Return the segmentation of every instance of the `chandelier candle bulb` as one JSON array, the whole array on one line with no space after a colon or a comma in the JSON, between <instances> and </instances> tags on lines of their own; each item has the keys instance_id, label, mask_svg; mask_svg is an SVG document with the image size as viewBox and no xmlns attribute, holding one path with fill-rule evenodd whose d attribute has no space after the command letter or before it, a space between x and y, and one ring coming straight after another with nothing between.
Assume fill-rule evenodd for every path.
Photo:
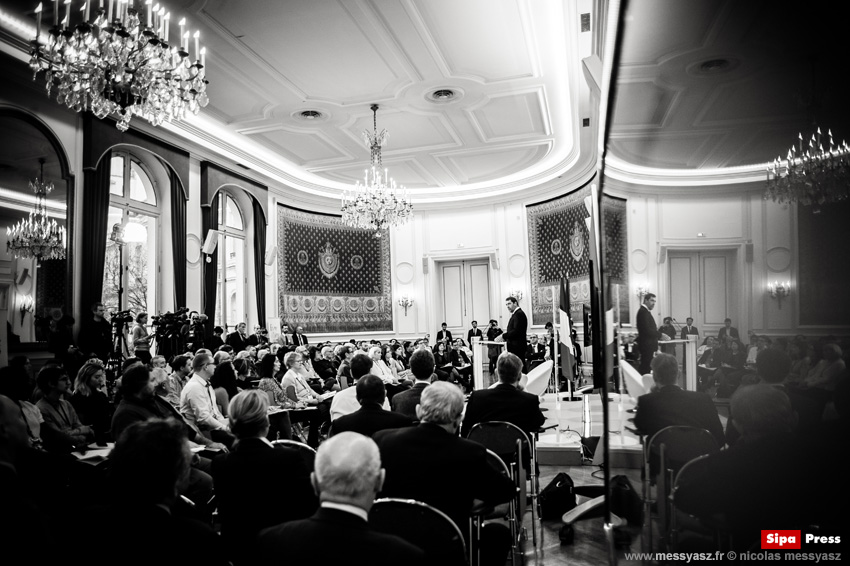
<instances>
[{"instance_id":1,"label":"chandelier candle bulb","mask_svg":"<svg viewBox=\"0 0 850 566\"><path fill-rule=\"evenodd\" d=\"M203 47L200 51L201 57L200 61L202 67L205 67L206 47Z\"/></svg>"},{"instance_id":2,"label":"chandelier candle bulb","mask_svg":"<svg viewBox=\"0 0 850 566\"><path fill-rule=\"evenodd\" d=\"M58 26L59 21L58 19L59 9L58 4L58 0L54 0L53 23L54 27Z\"/></svg>"},{"instance_id":3,"label":"chandelier candle bulb","mask_svg":"<svg viewBox=\"0 0 850 566\"><path fill-rule=\"evenodd\" d=\"M65 0L64 4L65 6L65 17L63 20L63 25L67 28L70 23L70 10L71 0Z\"/></svg>"},{"instance_id":4,"label":"chandelier candle bulb","mask_svg":"<svg viewBox=\"0 0 850 566\"><path fill-rule=\"evenodd\" d=\"M107 19L109 23L110 26L113 20L113 14L114 0L109 0L108 11Z\"/></svg>"},{"instance_id":5,"label":"chandelier candle bulb","mask_svg":"<svg viewBox=\"0 0 850 566\"><path fill-rule=\"evenodd\" d=\"M199 39L200 33L199 31L195 31L194 35L193 33L194 42L195 60L199 60Z\"/></svg>"},{"instance_id":6,"label":"chandelier candle bulb","mask_svg":"<svg viewBox=\"0 0 850 566\"><path fill-rule=\"evenodd\" d=\"M182 43L185 38L186 40L185 30L185 26L186 22L185 18L182 18L178 23L180 30L180 40ZM185 51L185 44L181 43L181 47L180 45L181 50Z\"/></svg>"},{"instance_id":7,"label":"chandelier candle bulb","mask_svg":"<svg viewBox=\"0 0 850 566\"><path fill-rule=\"evenodd\" d=\"M169 12L165 14L164 19L164 39L166 43L169 41L169 36L170 20L171 16Z\"/></svg>"},{"instance_id":8,"label":"chandelier candle bulb","mask_svg":"<svg viewBox=\"0 0 850 566\"><path fill-rule=\"evenodd\" d=\"M147 14L146 21L148 28L152 27L152 20L151 22L152 16L151 17L152 7L152 0L146 0L146 16Z\"/></svg>"},{"instance_id":9,"label":"chandelier candle bulb","mask_svg":"<svg viewBox=\"0 0 850 566\"><path fill-rule=\"evenodd\" d=\"M37 20L36 33L36 43L38 43L40 38L41 30L42 8L42 3L40 2L37 7L35 11Z\"/></svg>"}]
</instances>

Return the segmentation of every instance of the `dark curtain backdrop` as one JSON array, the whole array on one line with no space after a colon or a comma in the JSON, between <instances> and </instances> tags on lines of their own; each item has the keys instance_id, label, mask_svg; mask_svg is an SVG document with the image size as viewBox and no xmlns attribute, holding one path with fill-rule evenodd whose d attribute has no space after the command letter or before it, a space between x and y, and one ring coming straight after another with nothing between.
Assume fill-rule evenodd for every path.
<instances>
[{"instance_id":1,"label":"dark curtain backdrop","mask_svg":"<svg viewBox=\"0 0 850 566\"><path fill-rule=\"evenodd\" d=\"M258 325L265 327L266 314L265 313L265 263L266 241L266 232L267 228L263 212L262 205L256 199L252 199L253 207L254 229L254 248L255 274L257 301L257 307Z\"/></svg>"},{"instance_id":2,"label":"dark curtain backdrop","mask_svg":"<svg viewBox=\"0 0 850 566\"><path fill-rule=\"evenodd\" d=\"M81 287L81 313L76 313L81 316L88 312L92 303L102 300L103 282L108 219L111 155L111 150L102 156L96 169L85 169L84 176L83 210L85 220L81 224L82 248L80 256L82 276Z\"/></svg>"},{"instance_id":3,"label":"dark curtain backdrop","mask_svg":"<svg viewBox=\"0 0 850 566\"><path fill-rule=\"evenodd\" d=\"M186 272L187 268L186 257L186 250L187 232L186 221L187 207L185 195L178 175L170 170L171 184L171 226L173 257L174 279L174 309L180 308L186 305Z\"/></svg>"},{"instance_id":4,"label":"dark curtain backdrop","mask_svg":"<svg viewBox=\"0 0 850 566\"><path fill-rule=\"evenodd\" d=\"M206 325L207 335L212 337L212 329L214 326L214 319L216 304L217 278L217 267L218 247L216 246L214 253L209 256L209 263L206 257L202 258L204 269L204 292L203 311L208 318ZM217 193L213 198L209 207L203 209L202 220L202 238L205 242L208 233L212 229L217 229L219 222L219 207L220 193Z\"/></svg>"}]
</instances>

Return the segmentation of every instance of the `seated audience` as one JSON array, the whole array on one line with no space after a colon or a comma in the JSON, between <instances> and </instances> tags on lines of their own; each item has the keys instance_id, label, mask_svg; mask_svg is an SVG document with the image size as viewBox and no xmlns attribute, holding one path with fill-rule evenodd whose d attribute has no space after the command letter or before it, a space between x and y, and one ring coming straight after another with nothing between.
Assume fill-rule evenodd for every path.
<instances>
[{"instance_id":1,"label":"seated audience","mask_svg":"<svg viewBox=\"0 0 850 566\"><path fill-rule=\"evenodd\" d=\"M811 395L829 399L837 384L837 378L847 366L842 358L842 350L836 343L826 343L822 349L822 359L810 370L802 387L809 390Z\"/></svg>"},{"instance_id":2,"label":"seated audience","mask_svg":"<svg viewBox=\"0 0 850 566\"><path fill-rule=\"evenodd\" d=\"M433 506L447 514L467 537L470 511L476 498L492 505L508 501L516 494L512 480L500 473L488 463L485 448L479 444L457 436L462 417L464 398L460 389L450 383L436 382L423 390L417 413L420 422L418 426L377 432L373 437L380 448L381 458L387 471L386 481L381 492L381 497L396 497L421 501ZM482 564L504 564L510 547L510 533L505 525L489 523L483 527L481 538Z\"/></svg>"},{"instance_id":3,"label":"seated audience","mask_svg":"<svg viewBox=\"0 0 850 566\"><path fill-rule=\"evenodd\" d=\"M539 400L537 396L521 391L517 387L522 371L523 363L518 356L505 351L497 358L496 373L500 383L493 388L472 392L468 401L460 435L466 437L475 424L487 421L504 421L512 423L521 429L529 436L533 436L544 422L545 418L539 407Z\"/></svg>"},{"instance_id":4,"label":"seated audience","mask_svg":"<svg viewBox=\"0 0 850 566\"><path fill-rule=\"evenodd\" d=\"M667 426L683 425L707 429L722 447L725 443L723 429L715 405L709 396L703 393L683 390L678 385L678 361L670 354L656 354L651 363L652 373L655 384L655 390L638 398L634 423L641 432L649 437Z\"/></svg>"},{"instance_id":5,"label":"seated audience","mask_svg":"<svg viewBox=\"0 0 850 566\"><path fill-rule=\"evenodd\" d=\"M78 372L75 381L73 394L69 400L76 410L81 423L90 426L93 430L96 443L105 445L111 437L110 432L112 415L114 408L102 390L105 384L105 374L103 363L96 359L90 359L85 362Z\"/></svg>"},{"instance_id":6,"label":"seated audience","mask_svg":"<svg viewBox=\"0 0 850 566\"><path fill-rule=\"evenodd\" d=\"M275 564L284 558L288 564L342 564L361 562L376 566L415 566L424 564L424 555L420 549L395 536L379 533L371 529L368 523L368 513L384 479L379 452L372 439L348 431L328 440L319 447L311 480L321 502L319 510L310 518L289 522L263 530L257 538L255 564Z\"/></svg>"},{"instance_id":7,"label":"seated audience","mask_svg":"<svg viewBox=\"0 0 850 566\"><path fill-rule=\"evenodd\" d=\"M243 358L238 358L233 361L233 368L236 374L236 386L239 391L252 389L252 379L251 375L252 367L250 360Z\"/></svg>"},{"instance_id":8,"label":"seated audience","mask_svg":"<svg viewBox=\"0 0 850 566\"><path fill-rule=\"evenodd\" d=\"M171 363L172 372L169 376L164 385L166 393L165 399L175 407L179 409L180 405L180 395L192 371L192 358L187 355L179 355L174 358Z\"/></svg>"},{"instance_id":9,"label":"seated audience","mask_svg":"<svg viewBox=\"0 0 850 566\"><path fill-rule=\"evenodd\" d=\"M284 390L278 381L274 376L280 371L281 364L277 357L270 354L268 354L260 360L259 369L260 380L258 385L258 389L267 393L271 393L275 404L282 408L295 408L299 403L289 398Z\"/></svg>"},{"instance_id":10,"label":"seated audience","mask_svg":"<svg viewBox=\"0 0 850 566\"><path fill-rule=\"evenodd\" d=\"M342 416L355 412L361 407L356 395L356 381L365 375L371 373L373 366L373 360L365 352L357 352L352 358L350 364L350 370L352 382L348 388L341 391L336 394L333 399L330 406L330 419L333 421ZM384 401L383 408L389 410L390 406L388 401Z\"/></svg>"},{"instance_id":11,"label":"seated audience","mask_svg":"<svg viewBox=\"0 0 850 566\"><path fill-rule=\"evenodd\" d=\"M834 492L841 473L836 450L821 449L793 434L796 418L787 395L777 388L764 385L740 387L730 400L734 426L739 430L741 438L732 448L710 456L691 468L690 481L680 486L676 496L677 505L684 511L700 517L711 517L716 524L718 515L732 535L736 549L745 549L758 541L765 525L773 525L772 529L800 529L812 524L830 525L837 515L847 510L835 497L846 504L846 494ZM821 457L817 481L811 481L811 462L800 455L816 453Z\"/></svg>"},{"instance_id":12,"label":"seated audience","mask_svg":"<svg viewBox=\"0 0 850 566\"><path fill-rule=\"evenodd\" d=\"M381 430L411 426L415 420L407 416L384 409L383 405L386 399L386 393L385 386L381 378L371 374L367 374L359 379L355 387L357 399L361 407L356 411L350 414L341 416L332 422L331 435L347 431L355 432L370 437L377 431Z\"/></svg>"},{"instance_id":13,"label":"seated audience","mask_svg":"<svg viewBox=\"0 0 850 566\"><path fill-rule=\"evenodd\" d=\"M216 403L223 416L228 417L227 411L230 399L234 397L238 392L236 372L230 359L223 359L223 361L218 361L210 383L215 395Z\"/></svg>"},{"instance_id":14,"label":"seated audience","mask_svg":"<svg viewBox=\"0 0 850 566\"><path fill-rule=\"evenodd\" d=\"M268 403L266 394L257 390L239 392L230 402L229 412L232 430L238 440L232 452L220 456L212 461L212 472L221 524L221 533L232 553L231 557L239 564L246 553L246 542L254 539L260 530L284 522L309 516L316 510L317 502L310 483L309 471L299 453L295 449L273 446L266 438L269 430ZM273 478L273 483L261 488L261 497L256 483L262 478Z\"/></svg>"},{"instance_id":15,"label":"seated audience","mask_svg":"<svg viewBox=\"0 0 850 566\"><path fill-rule=\"evenodd\" d=\"M329 410L329 403L309 386L300 371L300 367L304 364L305 358L299 351L286 353L284 360L287 370L281 384L285 392L291 387L297 402L308 407L315 407L315 410L291 413L290 417L293 422L302 422L309 421L310 425L307 443L314 448L318 447L319 430L322 424L328 420Z\"/></svg>"},{"instance_id":16,"label":"seated audience","mask_svg":"<svg viewBox=\"0 0 850 566\"><path fill-rule=\"evenodd\" d=\"M207 435L213 440L230 447L235 439L227 430L228 426L228 421L218 409L210 382L216 365L209 353L197 353L192 361L193 375L181 392L180 403L180 412L188 423Z\"/></svg>"},{"instance_id":17,"label":"seated audience","mask_svg":"<svg viewBox=\"0 0 850 566\"><path fill-rule=\"evenodd\" d=\"M51 427L68 437L76 449L83 449L90 443L94 441L95 435L91 427L83 424L80 420L72 404L63 398L69 389L70 379L64 369L58 366L46 366L39 371L37 379L37 385L43 396L36 404L44 419L44 427Z\"/></svg>"},{"instance_id":18,"label":"seated audience","mask_svg":"<svg viewBox=\"0 0 850 566\"><path fill-rule=\"evenodd\" d=\"M337 347L340 362L337 371L336 377L341 389L346 389L353 384L350 368L350 362L357 350L355 346L351 344L342 344Z\"/></svg>"},{"instance_id":19,"label":"seated audience","mask_svg":"<svg viewBox=\"0 0 850 566\"><path fill-rule=\"evenodd\" d=\"M136 423L124 430L111 454L110 483L114 501L107 509L92 509L79 524L98 525L97 545L86 552L86 562L97 565L126 564L131 566L157 564L201 564L212 566L229 564L222 543L211 526L196 520L183 517L175 511L180 493L188 481L192 456L185 434L185 428L175 420L155 419ZM143 533L149 533L155 528L156 537L146 537ZM179 536L179 542L167 540L173 536Z\"/></svg>"},{"instance_id":20,"label":"seated audience","mask_svg":"<svg viewBox=\"0 0 850 566\"><path fill-rule=\"evenodd\" d=\"M434 357L430 350L426 349L415 350L410 357L410 368L414 376L415 380L413 387L407 391L403 391L394 396L392 402L392 410L403 415L416 419L416 408L419 404L422 392L425 388L431 384L435 365Z\"/></svg>"}]
</instances>

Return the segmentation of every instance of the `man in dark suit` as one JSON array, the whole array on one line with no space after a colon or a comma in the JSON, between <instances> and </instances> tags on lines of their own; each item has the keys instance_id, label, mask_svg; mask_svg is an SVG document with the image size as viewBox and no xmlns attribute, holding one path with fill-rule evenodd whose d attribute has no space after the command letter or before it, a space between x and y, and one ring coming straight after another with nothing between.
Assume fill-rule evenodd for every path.
<instances>
[{"instance_id":1,"label":"man in dark suit","mask_svg":"<svg viewBox=\"0 0 850 566\"><path fill-rule=\"evenodd\" d=\"M479 330L477 321L473 320L471 323L472 328L468 331L467 336L467 344L472 348L473 337L477 337L481 340L483 340L483 332L480 328Z\"/></svg>"},{"instance_id":2,"label":"man in dark suit","mask_svg":"<svg viewBox=\"0 0 850 566\"><path fill-rule=\"evenodd\" d=\"M352 432L344 432L326 441L319 447L315 462L315 471L310 475L313 486L320 498L320 509L310 518L286 523L263 530L256 540L255 564L272 564L280 562L282 557L290 564L337 564L362 563L391 566L424 566L424 555L421 550L398 537L376 532L370 528L367 519L376 494L383 486L385 474L377 447L371 439Z\"/></svg>"},{"instance_id":3,"label":"man in dark suit","mask_svg":"<svg viewBox=\"0 0 850 566\"><path fill-rule=\"evenodd\" d=\"M500 355L497 361L497 373L500 383L491 389L476 391L471 394L468 401L460 435L466 437L475 424L488 421L507 421L517 426L529 435L535 433L546 419L540 410L538 397L517 389L517 384L521 375L522 361L513 354L507 352Z\"/></svg>"},{"instance_id":4,"label":"man in dark suit","mask_svg":"<svg viewBox=\"0 0 850 566\"><path fill-rule=\"evenodd\" d=\"M247 324L241 321L237 326L235 331L227 335L225 343L233 348L233 354L234 356L245 349L249 344L247 334Z\"/></svg>"},{"instance_id":5,"label":"man in dark suit","mask_svg":"<svg viewBox=\"0 0 850 566\"><path fill-rule=\"evenodd\" d=\"M644 296L644 300L637 314L637 323L638 335L636 340L640 354L640 364L639 371L642 375L650 373L652 360L658 348L658 342L660 335L654 318L651 313L656 303L656 295L652 293L648 293Z\"/></svg>"},{"instance_id":6,"label":"man in dark suit","mask_svg":"<svg viewBox=\"0 0 850 566\"><path fill-rule=\"evenodd\" d=\"M380 430L399 428L413 425L415 420L410 417L394 412L385 410L383 406L386 396L385 386L381 378L371 374L367 374L358 380L356 386L356 396L361 408L354 412L340 417L333 421L330 435L335 435L347 431L355 432L370 437L376 432Z\"/></svg>"},{"instance_id":7,"label":"man in dark suit","mask_svg":"<svg viewBox=\"0 0 850 566\"><path fill-rule=\"evenodd\" d=\"M654 391L639 397L634 422L635 426L643 433L650 437L667 426L680 425L692 426L706 429L714 436L721 447L726 443L721 423L715 406L710 397L703 393L682 390L677 384L678 376L678 362L674 356L667 354L658 354L650 364L655 384Z\"/></svg>"},{"instance_id":8,"label":"man in dark suit","mask_svg":"<svg viewBox=\"0 0 850 566\"><path fill-rule=\"evenodd\" d=\"M516 297L510 296L505 299L505 305L511 314L506 331L495 339L497 341L503 341L507 343L507 351L514 354L521 359L524 359L527 346L527 330L528 324L526 315L519 306Z\"/></svg>"},{"instance_id":9,"label":"man in dark suit","mask_svg":"<svg viewBox=\"0 0 850 566\"><path fill-rule=\"evenodd\" d=\"M416 408L419 404L422 392L430 385L435 366L435 360L431 351L425 347L414 351L410 358L410 369L414 376L415 380L413 387L405 391L402 391L393 396L392 403L392 411L416 419Z\"/></svg>"},{"instance_id":10,"label":"man in dark suit","mask_svg":"<svg viewBox=\"0 0 850 566\"><path fill-rule=\"evenodd\" d=\"M382 496L414 499L432 505L449 516L467 537L470 511L474 500L479 499L489 504L498 504L509 500L516 494L513 482L488 464L485 448L481 444L457 437L463 409L463 394L455 385L445 382L435 382L423 391L417 412L420 422L419 426L377 432L374 438L381 451L381 459L387 471L387 479L381 491ZM510 536L506 526L492 523L484 526L482 533L482 564L504 564L510 544Z\"/></svg>"},{"instance_id":11,"label":"man in dark suit","mask_svg":"<svg viewBox=\"0 0 850 566\"><path fill-rule=\"evenodd\" d=\"M692 335L699 336L699 332L697 327L693 326L693 318L689 316L686 320L686 324L681 328L680 338L687 340L688 336Z\"/></svg>"},{"instance_id":12,"label":"man in dark suit","mask_svg":"<svg viewBox=\"0 0 850 566\"><path fill-rule=\"evenodd\" d=\"M253 540L260 530L284 522L308 517L316 510L318 502L313 492L307 467L299 453L291 448L275 447L266 439L270 425L268 415L268 398L263 390L245 390L230 400L229 413L231 430L239 440L231 453L221 455L212 461L212 473L221 523L221 534L234 554L232 558L238 563L245 550L245 542ZM264 478L273 479L276 488L263 491L263 497L257 497L257 482Z\"/></svg>"},{"instance_id":13,"label":"man in dark suit","mask_svg":"<svg viewBox=\"0 0 850 566\"><path fill-rule=\"evenodd\" d=\"M447 330L447 323L443 322L441 325L441 330L437 334L437 343L443 342L448 349L453 341L451 332Z\"/></svg>"},{"instance_id":14,"label":"man in dark suit","mask_svg":"<svg viewBox=\"0 0 850 566\"><path fill-rule=\"evenodd\" d=\"M292 335L292 343L298 346L308 346L308 341L307 337L303 333L303 327L299 324Z\"/></svg>"},{"instance_id":15,"label":"man in dark suit","mask_svg":"<svg viewBox=\"0 0 850 566\"><path fill-rule=\"evenodd\" d=\"M538 336L534 333L530 339L531 341L527 348L525 359L526 363L525 368L530 368L532 363L535 361L543 361L546 355L546 346L538 341Z\"/></svg>"},{"instance_id":16,"label":"man in dark suit","mask_svg":"<svg viewBox=\"0 0 850 566\"><path fill-rule=\"evenodd\" d=\"M728 347L732 340L739 340L740 342L739 332L737 328L731 326L732 322L730 318L726 318L724 321L724 327L721 328L718 333L718 339L723 347Z\"/></svg>"}]
</instances>

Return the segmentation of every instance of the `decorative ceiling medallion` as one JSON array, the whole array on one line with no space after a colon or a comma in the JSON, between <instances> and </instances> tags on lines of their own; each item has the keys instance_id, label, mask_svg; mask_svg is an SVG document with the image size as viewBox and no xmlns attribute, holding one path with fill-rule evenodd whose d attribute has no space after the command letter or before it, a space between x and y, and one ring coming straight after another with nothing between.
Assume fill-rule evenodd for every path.
<instances>
[{"instance_id":1,"label":"decorative ceiling medallion","mask_svg":"<svg viewBox=\"0 0 850 566\"><path fill-rule=\"evenodd\" d=\"M570 233L569 247L571 255L575 261L579 261L582 257L584 250L584 240L582 227L578 221L574 221L573 229Z\"/></svg>"},{"instance_id":2,"label":"decorative ceiling medallion","mask_svg":"<svg viewBox=\"0 0 850 566\"><path fill-rule=\"evenodd\" d=\"M339 254L332 246L330 242L326 242L325 248L319 251L319 268L322 274L329 279L333 278L337 273L340 267Z\"/></svg>"}]
</instances>

